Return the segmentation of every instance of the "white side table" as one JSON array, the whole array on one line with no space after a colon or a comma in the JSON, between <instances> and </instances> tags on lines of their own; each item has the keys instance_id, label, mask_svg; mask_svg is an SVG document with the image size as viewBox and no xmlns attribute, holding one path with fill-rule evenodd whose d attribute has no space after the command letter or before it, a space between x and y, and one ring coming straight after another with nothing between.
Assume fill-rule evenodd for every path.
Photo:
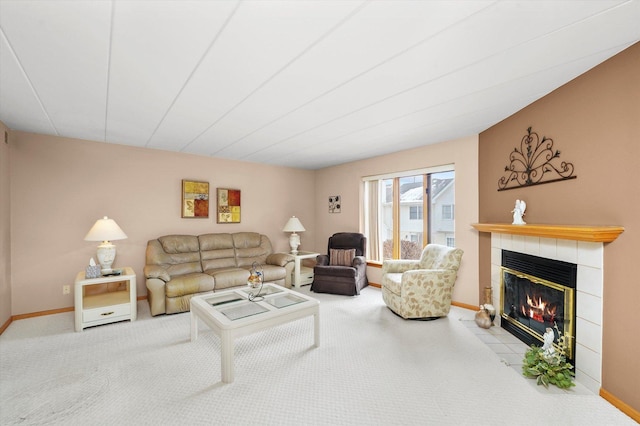
<instances>
[{"instance_id":1,"label":"white side table","mask_svg":"<svg viewBox=\"0 0 640 426\"><path fill-rule=\"evenodd\" d=\"M88 327L126 320L135 321L137 316L136 275L131 267L123 267L121 275L113 276L107 276L91 279L86 279L84 271L79 272L76 277L74 290L75 324L75 331L79 332ZM86 295L86 290L89 286L111 284L121 283L126 288L92 295Z\"/></svg>"},{"instance_id":2,"label":"white side table","mask_svg":"<svg viewBox=\"0 0 640 426\"><path fill-rule=\"evenodd\" d=\"M293 284L295 288L300 288L301 285L311 284L314 277L313 268L306 267L301 265L302 259L315 259L320 253L311 252L299 251L295 254L287 253L293 256L295 260L293 274Z\"/></svg>"}]
</instances>

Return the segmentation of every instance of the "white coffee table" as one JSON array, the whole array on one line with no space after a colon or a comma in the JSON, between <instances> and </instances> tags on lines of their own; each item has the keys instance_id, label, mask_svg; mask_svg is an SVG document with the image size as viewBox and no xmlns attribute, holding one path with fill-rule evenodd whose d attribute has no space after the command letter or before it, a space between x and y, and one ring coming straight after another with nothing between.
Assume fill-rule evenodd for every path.
<instances>
[{"instance_id":1,"label":"white coffee table","mask_svg":"<svg viewBox=\"0 0 640 426\"><path fill-rule=\"evenodd\" d=\"M195 341L198 336L198 319L202 320L221 340L221 370L222 382L229 383L234 381L234 339L249 334L308 316L314 315L314 346L318 347L320 343L319 336L319 302L313 298L287 289L276 284L265 283L260 294L263 298L259 301L248 301L250 288L237 289L194 297L190 300L191 342Z\"/></svg>"}]
</instances>

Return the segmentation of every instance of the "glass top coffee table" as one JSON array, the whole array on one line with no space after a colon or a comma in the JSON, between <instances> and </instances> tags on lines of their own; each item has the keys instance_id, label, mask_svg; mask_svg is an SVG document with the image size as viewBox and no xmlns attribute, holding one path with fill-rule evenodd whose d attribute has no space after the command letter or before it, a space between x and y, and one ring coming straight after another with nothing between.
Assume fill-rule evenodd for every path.
<instances>
[{"instance_id":1,"label":"glass top coffee table","mask_svg":"<svg viewBox=\"0 0 640 426\"><path fill-rule=\"evenodd\" d=\"M191 342L195 341L198 336L198 319L202 320L221 340L221 370L222 382L229 383L234 381L234 339L249 334L308 316L314 315L314 346L319 347L319 302L313 298L287 289L276 284L266 283L262 288L261 293L257 295L257 289L244 288L203 295L194 297L190 300ZM253 302L248 299L251 292L258 296Z\"/></svg>"}]
</instances>

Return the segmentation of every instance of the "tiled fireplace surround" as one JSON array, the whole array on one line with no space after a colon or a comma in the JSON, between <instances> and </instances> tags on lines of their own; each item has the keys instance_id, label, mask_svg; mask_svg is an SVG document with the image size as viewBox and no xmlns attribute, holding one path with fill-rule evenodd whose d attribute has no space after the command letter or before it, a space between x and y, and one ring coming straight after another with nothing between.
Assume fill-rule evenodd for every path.
<instances>
[{"instance_id":1,"label":"tiled fireplace surround","mask_svg":"<svg viewBox=\"0 0 640 426\"><path fill-rule=\"evenodd\" d=\"M493 305L498 309L502 305L500 300L501 250L507 250L577 264L576 319L576 349L575 364L576 380L597 395L601 387L602 365L602 315L603 275L603 243L507 234L491 232L491 283L493 298ZM499 314L495 321L499 327L500 323Z\"/></svg>"}]
</instances>

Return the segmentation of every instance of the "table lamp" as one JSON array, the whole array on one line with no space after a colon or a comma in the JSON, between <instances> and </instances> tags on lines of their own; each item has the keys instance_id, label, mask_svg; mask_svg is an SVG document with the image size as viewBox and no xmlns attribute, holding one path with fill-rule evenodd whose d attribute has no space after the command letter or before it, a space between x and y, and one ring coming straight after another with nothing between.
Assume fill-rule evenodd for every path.
<instances>
[{"instance_id":1,"label":"table lamp","mask_svg":"<svg viewBox=\"0 0 640 426\"><path fill-rule=\"evenodd\" d=\"M284 227L282 232L292 232L289 241L291 249L291 253L295 254L299 251L297 249L300 244L300 236L295 232L301 232L306 230L301 223L299 219L294 216L292 216L288 221Z\"/></svg>"},{"instance_id":2,"label":"table lamp","mask_svg":"<svg viewBox=\"0 0 640 426\"><path fill-rule=\"evenodd\" d=\"M103 241L97 248L97 257L101 267L101 273L105 274L113 272L111 268L116 255L116 246L109 241L125 239L128 237L117 224L114 220L104 216L104 218L97 220L84 239L86 241Z\"/></svg>"}]
</instances>

